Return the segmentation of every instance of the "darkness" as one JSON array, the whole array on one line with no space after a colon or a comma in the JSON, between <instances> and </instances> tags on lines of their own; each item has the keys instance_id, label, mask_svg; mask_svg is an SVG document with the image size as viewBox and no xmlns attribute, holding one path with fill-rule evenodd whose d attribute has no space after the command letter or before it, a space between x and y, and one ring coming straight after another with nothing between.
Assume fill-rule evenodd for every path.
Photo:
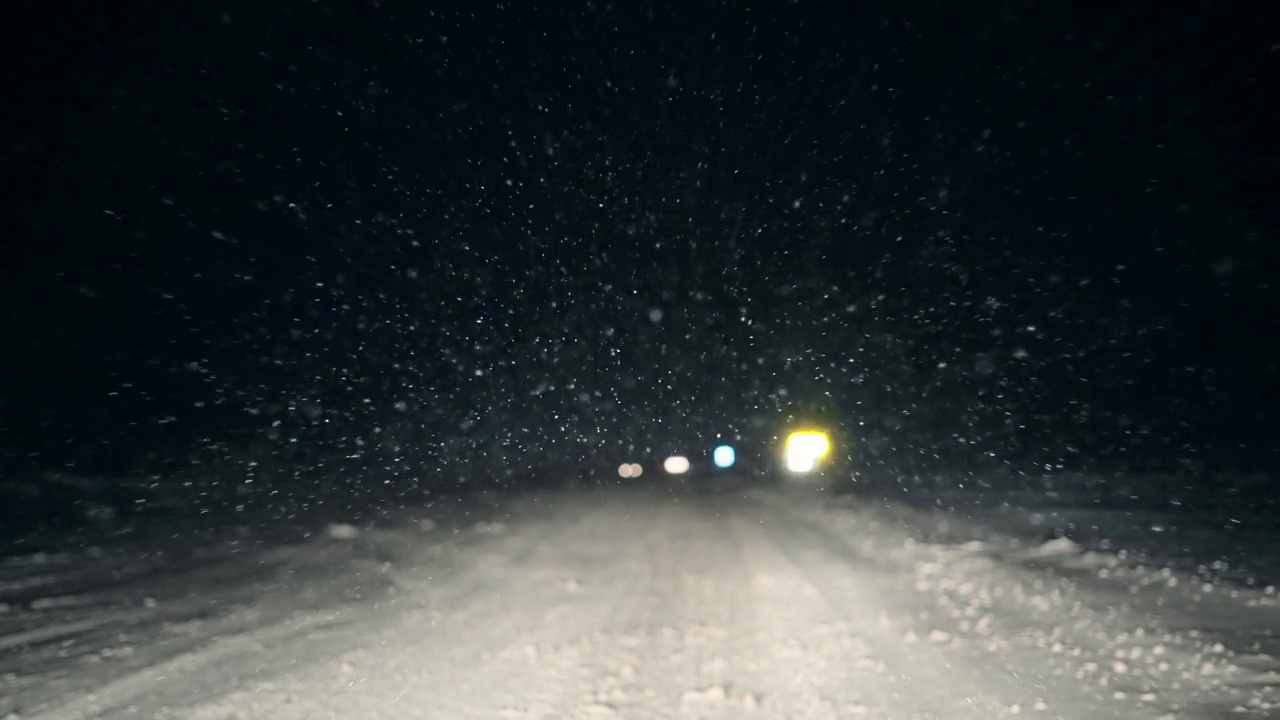
<instances>
[{"instance_id":1,"label":"darkness","mask_svg":"<svg viewBox=\"0 0 1280 720\"><path fill-rule=\"evenodd\" d=\"M0 443L8 486L39 496L51 470L194 505L245 512L255 501L281 512L317 498L446 488L466 479L509 487L562 473L606 472L621 455L655 453L717 433L763 444L790 418L817 418L841 430L852 471L871 478L1065 470L1101 473L1191 471L1209 493L1224 473L1272 473L1277 457L1275 233L1280 185L1279 36L1245 4L1119 2L1102 11L1053 2L918 3L856 14L841 3L515 3L499 7L370 1L158 7L153 2L50 6L36 22L7 30L2 129L5 342Z\"/></svg>"}]
</instances>

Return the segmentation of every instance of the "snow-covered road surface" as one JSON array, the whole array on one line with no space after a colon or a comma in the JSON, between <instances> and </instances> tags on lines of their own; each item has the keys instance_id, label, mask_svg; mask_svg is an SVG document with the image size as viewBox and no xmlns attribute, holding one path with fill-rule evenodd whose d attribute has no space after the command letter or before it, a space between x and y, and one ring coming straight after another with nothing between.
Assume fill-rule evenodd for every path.
<instances>
[{"instance_id":1,"label":"snow-covered road surface","mask_svg":"<svg viewBox=\"0 0 1280 720\"><path fill-rule=\"evenodd\" d=\"M1065 540L1032 547L988 534L981 542L937 531L937 516L776 488L699 494L658 487L522 495L481 516L343 527L304 542L203 559L182 570L118 558L98 558L117 578L62 595L38 590L66 586L86 561L9 563L0 586L13 601L0 616L0 718L360 719L851 718L1155 718L1280 717L1279 604L1272 588L1249 589L1207 584L1169 570L1129 564L1116 555L1083 552Z\"/></svg>"}]
</instances>

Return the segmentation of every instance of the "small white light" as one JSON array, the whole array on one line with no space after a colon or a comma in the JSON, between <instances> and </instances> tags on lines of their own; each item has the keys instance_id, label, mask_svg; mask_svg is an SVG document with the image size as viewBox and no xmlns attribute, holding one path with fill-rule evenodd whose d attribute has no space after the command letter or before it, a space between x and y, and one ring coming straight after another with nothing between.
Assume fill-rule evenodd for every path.
<instances>
[{"instance_id":1,"label":"small white light","mask_svg":"<svg viewBox=\"0 0 1280 720\"><path fill-rule=\"evenodd\" d=\"M666 473L674 475L683 474L689 471L690 467L690 461L684 456L675 455L667 458L664 462L663 466Z\"/></svg>"}]
</instances>

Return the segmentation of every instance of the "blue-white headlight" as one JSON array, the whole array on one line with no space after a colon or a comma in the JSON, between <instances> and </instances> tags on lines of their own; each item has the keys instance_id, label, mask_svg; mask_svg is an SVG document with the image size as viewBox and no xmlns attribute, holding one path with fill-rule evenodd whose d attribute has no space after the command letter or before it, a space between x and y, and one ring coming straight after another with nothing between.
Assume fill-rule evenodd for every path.
<instances>
[{"instance_id":1,"label":"blue-white headlight","mask_svg":"<svg viewBox=\"0 0 1280 720\"><path fill-rule=\"evenodd\" d=\"M723 469L733 466L736 460L736 454L734 448L728 445L720 445L715 448L713 452L713 461L716 466Z\"/></svg>"}]
</instances>

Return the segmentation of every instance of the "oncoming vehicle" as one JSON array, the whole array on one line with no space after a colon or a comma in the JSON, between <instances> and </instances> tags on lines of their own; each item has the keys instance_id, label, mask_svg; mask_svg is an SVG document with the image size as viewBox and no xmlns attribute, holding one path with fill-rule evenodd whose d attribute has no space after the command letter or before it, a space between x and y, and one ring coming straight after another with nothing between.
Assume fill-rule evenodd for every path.
<instances>
[{"instance_id":1,"label":"oncoming vehicle","mask_svg":"<svg viewBox=\"0 0 1280 720\"><path fill-rule=\"evenodd\" d=\"M821 489L832 489L837 479L838 469L836 462L835 444L827 431L806 427L788 433L781 446L777 460L777 470L783 482L796 485Z\"/></svg>"},{"instance_id":2,"label":"oncoming vehicle","mask_svg":"<svg viewBox=\"0 0 1280 720\"><path fill-rule=\"evenodd\" d=\"M733 446L722 441L715 441L714 445L710 444L695 451L684 447L668 454L659 456L659 469L662 475L675 479L685 480L704 479L728 475L736 473L737 453Z\"/></svg>"},{"instance_id":3,"label":"oncoming vehicle","mask_svg":"<svg viewBox=\"0 0 1280 720\"><path fill-rule=\"evenodd\" d=\"M828 436L821 431L795 431L788 436L784 446L783 457L784 467L790 472L800 474L812 473L825 463L830 452L830 442Z\"/></svg>"},{"instance_id":4,"label":"oncoming vehicle","mask_svg":"<svg viewBox=\"0 0 1280 720\"><path fill-rule=\"evenodd\" d=\"M674 476L682 476L690 474L694 467L686 454L672 454L664 459L662 467L666 474Z\"/></svg>"}]
</instances>

